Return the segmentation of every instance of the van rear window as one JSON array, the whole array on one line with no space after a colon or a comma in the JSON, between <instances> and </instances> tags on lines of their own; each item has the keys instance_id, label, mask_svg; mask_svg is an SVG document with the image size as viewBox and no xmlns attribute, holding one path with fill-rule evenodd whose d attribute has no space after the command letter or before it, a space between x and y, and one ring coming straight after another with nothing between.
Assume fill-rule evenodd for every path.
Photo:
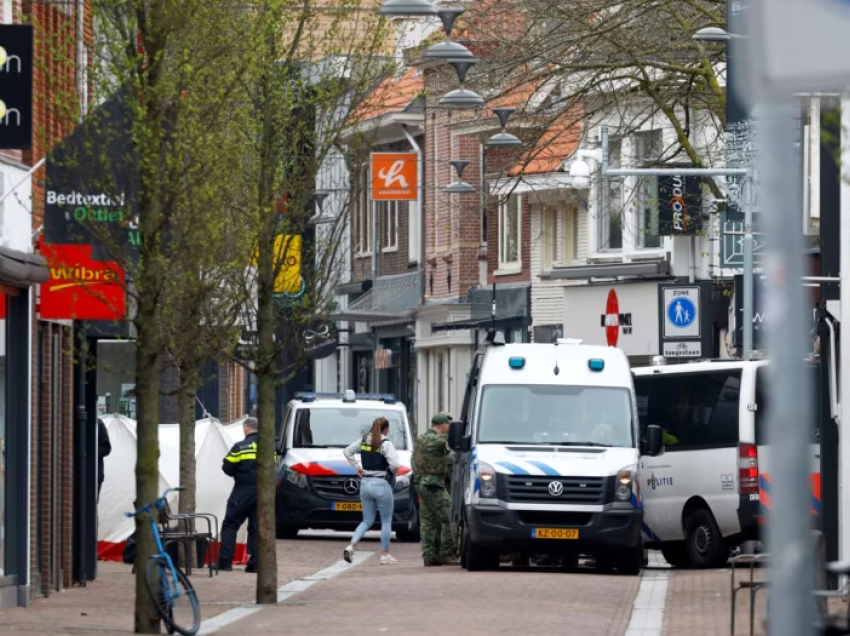
<instances>
[{"instance_id":1,"label":"van rear window","mask_svg":"<svg viewBox=\"0 0 850 636\"><path fill-rule=\"evenodd\" d=\"M767 445L767 423L770 411L767 392L769 388L769 370L767 366L761 366L756 373L756 399L757 409L755 415L755 430L756 444L762 446ZM805 369L808 374L813 401L808 420L805 424L811 432L810 442L815 443L820 443L820 414L819 399L817 399L818 375L819 367L815 365L806 365Z\"/></svg>"},{"instance_id":2,"label":"van rear window","mask_svg":"<svg viewBox=\"0 0 850 636\"><path fill-rule=\"evenodd\" d=\"M721 448L734 446L738 443L739 405L741 373L739 369L692 373L668 373L637 377L635 383L638 412L642 434L648 425L657 425L662 428L666 450L690 450L702 448Z\"/></svg>"}]
</instances>

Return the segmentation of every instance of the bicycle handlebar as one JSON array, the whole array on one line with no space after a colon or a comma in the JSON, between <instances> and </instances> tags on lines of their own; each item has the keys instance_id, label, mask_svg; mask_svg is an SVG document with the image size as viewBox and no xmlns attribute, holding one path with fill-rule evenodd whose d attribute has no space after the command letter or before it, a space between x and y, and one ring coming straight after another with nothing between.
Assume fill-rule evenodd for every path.
<instances>
[{"instance_id":1,"label":"bicycle handlebar","mask_svg":"<svg viewBox=\"0 0 850 636\"><path fill-rule=\"evenodd\" d=\"M147 504L141 508L133 512L125 512L125 517L132 518L137 516L143 512L147 512L150 511L151 506L155 505L161 501L165 500L168 494L172 492L179 492L184 490L184 487L173 487L175 488L170 488L163 492L163 493L158 499L151 503Z\"/></svg>"}]
</instances>

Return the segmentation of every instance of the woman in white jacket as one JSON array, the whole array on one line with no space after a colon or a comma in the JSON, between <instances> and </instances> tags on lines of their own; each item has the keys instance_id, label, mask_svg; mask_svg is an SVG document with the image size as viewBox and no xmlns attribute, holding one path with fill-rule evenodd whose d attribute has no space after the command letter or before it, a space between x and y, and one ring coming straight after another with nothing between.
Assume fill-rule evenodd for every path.
<instances>
[{"instance_id":1,"label":"woman in white jacket","mask_svg":"<svg viewBox=\"0 0 850 636\"><path fill-rule=\"evenodd\" d=\"M397 563L389 552L394 502L393 489L390 482L399 469L399 462L396 450L387 436L389 429L389 421L382 417L373 421L371 432L350 444L344 451L345 457L355 468L361 479L360 486L363 520L354 532L351 542L344 550L344 558L348 563L352 562L356 546L375 522L376 514L380 513L381 525L381 565ZM355 457L360 453L360 463Z\"/></svg>"}]
</instances>

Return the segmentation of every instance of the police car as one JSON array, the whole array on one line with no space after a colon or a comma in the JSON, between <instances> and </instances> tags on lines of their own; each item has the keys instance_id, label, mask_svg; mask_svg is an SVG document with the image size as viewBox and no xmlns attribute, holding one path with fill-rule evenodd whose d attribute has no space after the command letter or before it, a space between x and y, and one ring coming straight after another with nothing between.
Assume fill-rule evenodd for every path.
<instances>
[{"instance_id":1,"label":"police car","mask_svg":"<svg viewBox=\"0 0 850 636\"><path fill-rule=\"evenodd\" d=\"M277 475L276 526L278 539L293 539L303 529L327 529L352 532L362 519L360 496L360 479L343 454L343 449L355 440L370 431L374 419L384 416L390 423L389 438L397 449L400 465L394 489L395 502L392 528L400 541L419 541L419 523L414 491L410 482L413 441L405 405L396 401L393 395L375 394L356 394L348 389L344 394L300 393L288 404L277 431ZM379 527L380 519L377 515L375 526Z\"/></svg>"},{"instance_id":2,"label":"police car","mask_svg":"<svg viewBox=\"0 0 850 636\"><path fill-rule=\"evenodd\" d=\"M505 344L500 334L494 334L486 350L477 353L469 376L459 421L452 422L448 442L456 454L453 489L453 526L460 539L461 564L470 571L498 568L501 553L513 553L526 563L532 554L556 555L576 566L580 554L595 557L598 569L617 568L621 574L639 575L643 559L642 524L643 520L640 457L663 454L663 432L659 426L648 426L646 442L640 439L632 374L626 356L617 348L584 345L564 338L552 344Z\"/></svg>"}]
</instances>

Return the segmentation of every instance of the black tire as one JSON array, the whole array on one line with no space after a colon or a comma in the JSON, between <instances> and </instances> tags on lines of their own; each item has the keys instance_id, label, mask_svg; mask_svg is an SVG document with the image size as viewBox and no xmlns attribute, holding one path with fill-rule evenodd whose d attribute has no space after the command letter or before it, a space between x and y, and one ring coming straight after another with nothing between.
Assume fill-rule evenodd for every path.
<instances>
[{"instance_id":1,"label":"black tire","mask_svg":"<svg viewBox=\"0 0 850 636\"><path fill-rule=\"evenodd\" d=\"M489 550L476 545L472 542L468 533L464 533L464 543L462 551L466 554L466 563L464 567L469 571L481 571L498 569L500 564L499 553L494 550Z\"/></svg>"},{"instance_id":2,"label":"black tire","mask_svg":"<svg viewBox=\"0 0 850 636\"><path fill-rule=\"evenodd\" d=\"M643 544L639 543L638 545L622 552L616 557L616 564L617 570L620 574L628 576L636 576L641 573L643 561Z\"/></svg>"},{"instance_id":3,"label":"black tire","mask_svg":"<svg viewBox=\"0 0 850 636\"><path fill-rule=\"evenodd\" d=\"M276 538L279 540L293 540L297 538L299 532L299 528L295 528L287 526L277 525L276 530Z\"/></svg>"},{"instance_id":4,"label":"black tire","mask_svg":"<svg viewBox=\"0 0 850 636\"><path fill-rule=\"evenodd\" d=\"M685 550L688 564L692 567L700 569L721 568L728 562L729 550L710 511L703 507L692 512L685 521Z\"/></svg>"},{"instance_id":5,"label":"black tire","mask_svg":"<svg viewBox=\"0 0 850 636\"><path fill-rule=\"evenodd\" d=\"M411 519L405 529L396 530L396 538L402 542L417 543L421 541L420 524L417 510L415 504L412 509Z\"/></svg>"},{"instance_id":6,"label":"black tire","mask_svg":"<svg viewBox=\"0 0 850 636\"><path fill-rule=\"evenodd\" d=\"M666 543L661 546L661 551L664 558L672 567L679 568L686 568L688 564L688 559L685 548L685 542L669 542L671 543Z\"/></svg>"},{"instance_id":7,"label":"black tire","mask_svg":"<svg viewBox=\"0 0 850 636\"><path fill-rule=\"evenodd\" d=\"M168 628L169 633L176 632L184 636L194 636L199 630L201 619L200 608L195 590L183 572L175 566L176 582L174 582L172 572L166 560L162 557L155 556L148 562L146 570L146 581L151 600ZM180 595L170 603L166 602L164 583L170 587L175 587ZM179 602L184 599L188 606L188 612L180 611L176 617L174 604Z\"/></svg>"}]
</instances>

